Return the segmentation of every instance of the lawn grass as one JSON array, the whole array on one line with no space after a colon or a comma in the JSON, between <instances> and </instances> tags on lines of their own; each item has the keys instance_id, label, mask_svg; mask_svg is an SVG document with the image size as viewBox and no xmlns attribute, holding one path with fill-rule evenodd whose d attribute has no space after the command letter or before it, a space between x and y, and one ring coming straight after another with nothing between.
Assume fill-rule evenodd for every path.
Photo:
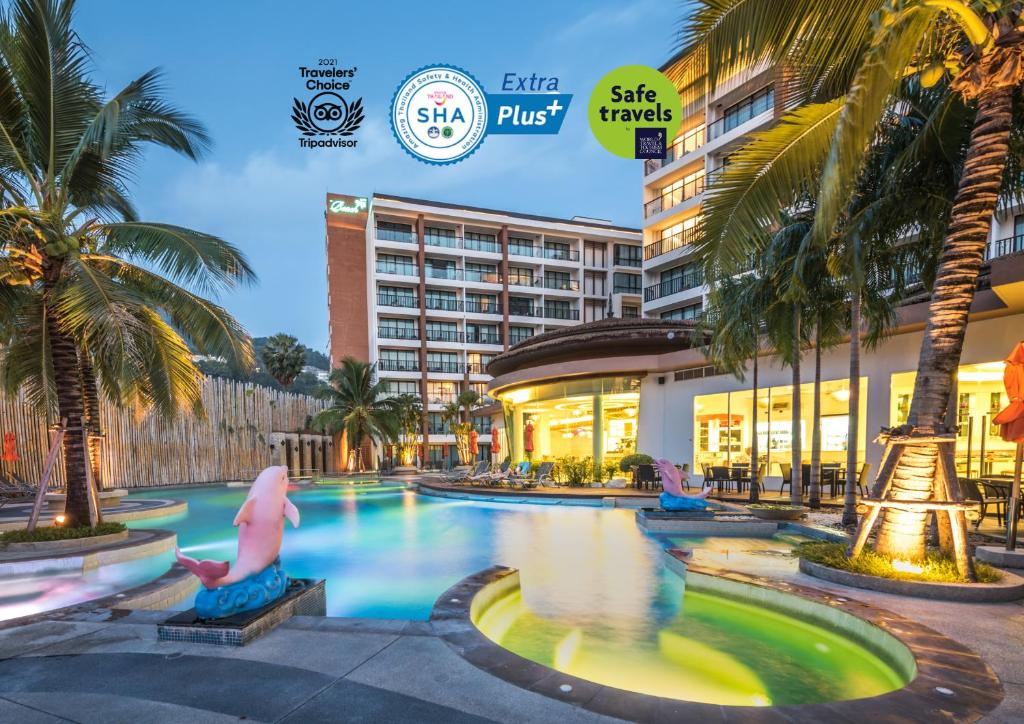
<instances>
[{"instance_id":1,"label":"lawn grass","mask_svg":"<svg viewBox=\"0 0 1024 724\"><path fill-rule=\"evenodd\" d=\"M954 561L935 552L929 552L923 561L917 562L924 569L920 572L903 571L894 569L891 560L866 547L856 558L850 559L845 556L846 547L845 543L815 541L802 544L794 551L794 555L825 566L854 573L898 580L945 583L965 583L958 570ZM978 583L990 583L998 581L1001 577L1000 571L985 563L976 560L975 568Z\"/></svg>"},{"instance_id":2,"label":"lawn grass","mask_svg":"<svg viewBox=\"0 0 1024 724\"><path fill-rule=\"evenodd\" d=\"M56 541L114 534L126 530L125 524L120 522L104 522L93 528L88 526L74 527L44 526L38 527L31 533L24 529L7 531L0 534L0 545L5 545L11 543Z\"/></svg>"}]
</instances>

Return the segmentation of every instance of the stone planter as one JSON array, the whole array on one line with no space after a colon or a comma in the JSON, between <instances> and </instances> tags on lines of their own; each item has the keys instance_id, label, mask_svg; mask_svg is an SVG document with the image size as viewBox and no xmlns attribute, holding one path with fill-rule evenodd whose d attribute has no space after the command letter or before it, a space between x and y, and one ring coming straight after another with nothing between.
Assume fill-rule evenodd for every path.
<instances>
[{"instance_id":1,"label":"stone planter","mask_svg":"<svg viewBox=\"0 0 1024 724\"><path fill-rule=\"evenodd\" d=\"M749 507L748 510L750 514L762 520L785 521L799 520L805 516L809 509L805 507L786 509L770 509Z\"/></svg>"},{"instance_id":2,"label":"stone planter","mask_svg":"<svg viewBox=\"0 0 1024 724\"><path fill-rule=\"evenodd\" d=\"M88 536L79 538L48 541L16 542L10 543L3 549L7 552L64 552L98 547L125 540L129 537L129 531L125 530L116 533L94 536Z\"/></svg>"},{"instance_id":3,"label":"stone planter","mask_svg":"<svg viewBox=\"0 0 1024 724\"><path fill-rule=\"evenodd\" d=\"M128 491L123 489L114 489L99 492L98 497L101 509L116 508L121 504L122 499L128 495ZM63 512L65 507L66 495L62 493L46 493L45 500L50 511Z\"/></svg>"}]
</instances>

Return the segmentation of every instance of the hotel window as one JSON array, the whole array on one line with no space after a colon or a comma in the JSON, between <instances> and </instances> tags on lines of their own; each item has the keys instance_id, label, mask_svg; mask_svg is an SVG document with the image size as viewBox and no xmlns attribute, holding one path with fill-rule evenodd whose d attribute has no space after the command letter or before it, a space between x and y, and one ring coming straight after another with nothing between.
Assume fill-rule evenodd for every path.
<instances>
[{"instance_id":1,"label":"hotel window","mask_svg":"<svg viewBox=\"0 0 1024 724\"><path fill-rule=\"evenodd\" d=\"M412 226L407 224L383 221L378 221L376 225L376 235L378 239L405 242L416 242L415 236L412 231Z\"/></svg>"},{"instance_id":2,"label":"hotel window","mask_svg":"<svg viewBox=\"0 0 1024 724\"><path fill-rule=\"evenodd\" d=\"M550 259L563 260L567 261L571 259L570 245L566 243L546 241L544 245L544 257Z\"/></svg>"},{"instance_id":3,"label":"hotel window","mask_svg":"<svg viewBox=\"0 0 1024 724\"><path fill-rule=\"evenodd\" d=\"M455 292L450 290L445 290L427 289L425 293L425 304L427 309L432 310L455 311L459 310L458 298Z\"/></svg>"},{"instance_id":4,"label":"hotel window","mask_svg":"<svg viewBox=\"0 0 1024 724\"><path fill-rule=\"evenodd\" d=\"M446 373L461 373L461 367L458 354L451 352L436 352L432 351L427 353L427 368L428 372Z\"/></svg>"},{"instance_id":5,"label":"hotel window","mask_svg":"<svg viewBox=\"0 0 1024 724\"><path fill-rule=\"evenodd\" d=\"M684 220L662 230L660 236L661 240L678 239L679 243L671 245L671 248L691 243L695 240L696 228L699 227L702 220L702 215L698 215Z\"/></svg>"},{"instance_id":6,"label":"hotel window","mask_svg":"<svg viewBox=\"0 0 1024 724\"><path fill-rule=\"evenodd\" d=\"M391 379L385 381L385 388L387 396L410 395L419 397L419 382L415 380L397 380Z\"/></svg>"},{"instance_id":7,"label":"hotel window","mask_svg":"<svg viewBox=\"0 0 1024 724\"><path fill-rule=\"evenodd\" d=\"M534 301L530 298L515 296L509 296L509 315L534 316Z\"/></svg>"},{"instance_id":8,"label":"hotel window","mask_svg":"<svg viewBox=\"0 0 1024 724\"><path fill-rule=\"evenodd\" d=\"M426 326L426 339L432 341L456 342L461 341L461 335L459 334L457 324L453 322L441 321L427 321Z\"/></svg>"},{"instance_id":9,"label":"hotel window","mask_svg":"<svg viewBox=\"0 0 1024 724\"><path fill-rule=\"evenodd\" d=\"M376 268L378 273L413 275L417 274L416 268L412 257L387 254L378 254Z\"/></svg>"},{"instance_id":10,"label":"hotel window","mask_svg":"<svg viewBox=\"0 0 1024 724\"><path fill-rule=\"evenodd\" d=\"M486 373L486 367L493 358L493 355L488 353L470 352L467 356L469 373L474 374L482 374Z\"/></svg>"},{"instance_id":11,"label":"hotel window","mask_svg":"<svg viewBox=\"0 0 1024 724\"><path fill-rule=\"evenodd\" d=\"M464 245L467 250L471 250L489 252L500 252L500 248L497 242L495 235L491 234L467 231L464 235L465 241Z\"/></svg>"},{"instance_id":12,"label":"hotel window","mask_svg":"<svg viewBox=\"0 0 1024 724\"><path fill-rule=\"evenodd\" d=\"M622 318L640 318L640 307L633 305L623 305L621 310Z\"/></svg>"},{"instance_id":13,"label":"hotel window","mask_svg":"<svg viewBox=\"0 0 1024 724\"><path fill-rule=\"evenodd\" d=\"M428 434L434 435L449 434L449 429L440 412L428 412ZM435 446L431 445L432 449Z\"/></svg>"},{"instance_id":14,"label":"hotel window","mask_svg":"<svg viewBox=\"0 0 1024 724\"><path fill-rule=\"evenodd\" d=\"M479 404L489 403L490 398L488 397L487 382L471 382L469 387L472 391L476 392L479 398Z\"/></svg>"},{"instance_id":15,"label":"hotel window","mask_svg":"<svg viewBox=\"0 0 1024 724\"><path fill-rule=\"evenodd\" d=\"M534 331L531 327L511 326L509 330L510 337L509 344L513 345L528 339L533 336Z\"/></svg>"},{"instance_id":16,"label":"hotel window","mask_svg":"<svg viewBox=\"0 0 1024 724\"><path fill-rule=\"evenodd\" d=\"M661 272L659 280L659 290L660 296L665 296L689 289L700 287L703 283L703 273L699 263L688 263Z\"/></svg>"},{"instance_id":17,"label":"hotel window","mask_svg":"<svg viewBox=\"0 0 1024 724\"><path fill-rule=\"evenodd\" d=\"M381 318L379 322L379 336L383 338L396 339L418 339L418 331L414 320L395 318Z\"/></svg>"},{"instance_id":18,"label":"hotel window","mask_svg":"<svg viewBox=\"0 0 1024 724\"><path fill-rule=\"evenodd\" d=\"M378 289L378 305L410 308L416 306L416 297L413 289L411 288L388 286L380 286Z\"/></svg>"},{"instance_id":19,"label":"hotel window","mask_svg":"<svg viewBox=\"0 0 1024 724\"><path fill-rule=\"evenodd\" d=\"M584 272L584 293L591 295L599 295L604 296L606 293L606 283L607 275L603 272L590 272Z\"/></svg>"},{"instance_id":20,"label":"hotel window","mask_svg":"<svg viewBox=\"0 0 1024 724\"><path fill-rule=\"evenodd\" d=\"M546 300L544 308L544 316L548 318L567 320L572 319L572 312L574 311L571 306L570 302L562 300Z\"/></svg>"},{"instance_id":21,"label":"hotel window","mask_svg":"<svg viewBox=\"0 0 1024 724\"><path fill-rule=\"evenodd\" d=\"M693 320L700 317L702 310L702 302L671 310L661 313L661 319L674 320Z\"/></svg>"},{"instance_id":22,"label":"hotel window","mask_svg":"<svg viewBox=\"0 0 1024 724\"><path fill-rule=\"evenodd\" d=\"M592 300L586 300L584 304L584 322L589 322L603 320L606 316L606 309L604 301Z\"/></svg>"},{"instance_id":23,"label":"hotel window","mask_svg":"<svg viewBox=\"0 0 1024 724\"><path fill-rule=\"evenodd\" d=\"M620 244L615 244L614 249L614 262L616 265L636 267L640 267L642 263L642 250L640 246Z\"/></svg>"},{"instance_id":24,"label":"hotel window","mask_svg":"<svg viewBox=\"0 0 1024 724\"><path fill-rule=\"evenodd\" d=\"M477 430L480 435L487 435L492 433L492 418L489 416L473 416L472 421L473 427Z\"/></svg>"},{"instance_id":25,"label":"hotel window","mask_svg":"<svg viewBox=\"0 0 1024 724\"><path fill-rule=\"evenodd\" d=\"M434 227L426 227L424 233L424 244L453 248L457 246L456 234L454 229Z\"/></svg>"},{"instance_id":26,"label":"hotel window","mask_svg":"<svg viewBox=\"0 0 1024 724\"><path fill-rule=\"evenodd\" d=\"M489 324L466 323L466 341L470 343L487 344L501 344L501 337L497 325Z\"/></svg>"},{"instance_id":27,"label":"hotel window","mask_svg":"<svg viewBox=\"0 0 1024 724\"><path fill-rule=\"evenodd\" d=\"M544 278L544 286L549 289L570 290L574 288L573 280L568 272L554 271L545 271Z\"/></svg>"},{"instance_id":28,"label":"hotel window","mask_svg":"<svg viewBox=\"0 0 1024 724\"><path fill-rule=\"evenodd\" d=\"M532 239L517 237L509 237L508 243L509 249L509 254L514 254L526 256L534 256L534 242Z\"/></svg>"},{"instance_id":29,"label":"hotel window","mask_svg":"<svg viewBox=\"0 0 1024 724\"><path fill-rule=\"evenodd\" d=\"M705 170L702 168L690 174L661 189L661 211L670 208L703 192L704 188L704 182Z\"/></svg>"},{"instance_id":30,"label":"hotel window","mask_svg":"<svg viewBox=\"0 0 1024 724\"><path fill-rule=\"evenodd\" d=\"M722 117L722 132L727 132L741 125L747 121L773 108L774 104L774 88L770 86L755 93L736 104L726 109Z\"/></svg>"},{"instance_id":31,"label":"hotel window","mask_svg":"<svg viewBox=\"0 0 1024 724\"><path fill-rule=\"evenodd\" d=\"M1024 235L1024 214L1019 214L1014 217L1014 237L1018 238Z\"/></svg>"},{"instance_id":32,"label":"hotel window","mask_svg":"<svg viewBox=\"0 0 1024 724\"><path fill-rule=\"evenodd\" d=\"M448 279L452 280L457 279L457 270L454 260L450 260L427 258L425 261L425 277L430 278Z\"/></svg>"},{"instance_id":33,"label":"hotel window","mask_svg":"<svg viewBox=\"0 0 1024 724\"><path fill-rule=\"evenodd\" d=\"M613 276L613 293L641 294L641 275L621 272L615 272Z\"/></svg>"},{"instance_id":34,"label":"hotel window","mask_svg":"<svg viewBox=\"0 0 1024 724\"><path fill-rule=\"evenodd\" d=\"M427 393L429 404L447 404L456 400L458 393L458 383L454 381L427 381Z\"/></svg>"},{"instance_id":35,"label":"hotel window","mask_svg":"<svg viewBox=\"0 0 1024 724\"><path fill-rule=\"evenodd\" d=\"M606 267L606 262L607 248L605 244L596 242L586 241L584 244L584 261L585 265L595 267Z\"/></svg>"},{"instance_id":36,"label":"hotel window","mask_svg":"<svg viewBox=\"0 0 1024 724\"><path fill-rule=\"evenodd\" d=\"M496 313L500 311L498 304L498 299L496 295L470 293L466 295L465 312L488 313Z\"/></svg>"},{"instance_id":37,"label":"hotel window","mask_svg":"<svg viewBox=\"0 0 1024 724\"><path fill-rule=\"evenodd\" d=\"M419 371L418 352L411 350L381 349L380 352L380 357L378 361L378 368L382 371Z\"/></svg>"},{"instance_id":38,"label":"hotel window","mask_svg":"<svg viewBox=\"0 0 1024 724\"><path fill-rule=\"evenodd\" d=\"M497 274L497 267L492 264L483 264L471 262L465 262L465 277L466 281L497 283L500 281Z\"/></svg>"},{"instance_id":39,"label":"hotel window","mask_svg":"<svg viewBox=\"0 0 1024 724\"><path fill-rule=\"evenodd\" d=\"M534 270L530 268L520 267L510 267L509 272L509 284L524 286L534 286Z\"/></svg>"}]
</instances>

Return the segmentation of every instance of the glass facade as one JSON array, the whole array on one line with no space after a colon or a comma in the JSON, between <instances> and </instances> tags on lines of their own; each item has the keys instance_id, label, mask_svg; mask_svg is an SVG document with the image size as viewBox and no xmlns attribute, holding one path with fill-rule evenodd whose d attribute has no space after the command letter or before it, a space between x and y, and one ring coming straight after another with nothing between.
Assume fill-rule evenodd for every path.
<instances>
[{"instance_id":1,"label":"glass facade","mask_svg":"<svg viewBox=\"0 0 1024 724\"><path fill-rule=\"evenodd\" d=\"M567 455L578 458L591 457L605 463L616 462L625 455L635 451L638 427L640 379L635 377L611 377L574 380L515 388L501 392L498 396L505 409L505 434L512 459L553 460ZM528 425L532 430L533 449L528 453L526 441Z\"/></svg>"}]
</instances>

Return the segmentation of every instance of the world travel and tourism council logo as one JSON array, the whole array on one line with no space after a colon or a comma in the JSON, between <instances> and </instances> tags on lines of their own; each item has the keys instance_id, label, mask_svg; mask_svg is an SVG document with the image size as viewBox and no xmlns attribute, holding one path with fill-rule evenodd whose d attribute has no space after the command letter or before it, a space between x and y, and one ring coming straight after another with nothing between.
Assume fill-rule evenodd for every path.
<instances>
[{"instance_id":1,"label":"world travel and tourism council logo","mask_svg":"<svg viewBox=\"0 0 1024 724\"><path fill-rule=\"evenodd\" d=\"M455 66L438 64L418 69L405 78L399 86L392 100L391 126L397 140L406 151L421 161L441 165L456 163L474 153L485 138L488 124L488 106L486 96L481 85L471 74Z\"/></svg>"},{"instance_id":2,"label":"world travel and tourism council logo","mask_svg":"<svg viewBox=\"0 0 1024 724\"><path fill-rule=\"evenodd\" d=\"M605 149L618 156L635 159L665 159L668 141L675 137L681 122L679 96L675 86L664 74L649 66L631 65L618 68L605 75L596 85L591 95L588 107L588 117L592 133Z\"/></svg>"},{"instance_id":3,"label":"world travel and tourism council logo","mask_svg":"<svg viewBox=\"0 0 1024 724\"><path fill-rule=\"evenodd\" d=\"M316 92L307 102L294 97L291 118L303 137L299 139L300 147L309 148L355 148L359 142L351 137L359 128L364 119L361 97L349 102L338 91L349 91L358 68L338 68L336 59L324 58L319 60L319 67L311 68L303 66L298 69L307 89Z\"/></svg>"}]
</instances>

